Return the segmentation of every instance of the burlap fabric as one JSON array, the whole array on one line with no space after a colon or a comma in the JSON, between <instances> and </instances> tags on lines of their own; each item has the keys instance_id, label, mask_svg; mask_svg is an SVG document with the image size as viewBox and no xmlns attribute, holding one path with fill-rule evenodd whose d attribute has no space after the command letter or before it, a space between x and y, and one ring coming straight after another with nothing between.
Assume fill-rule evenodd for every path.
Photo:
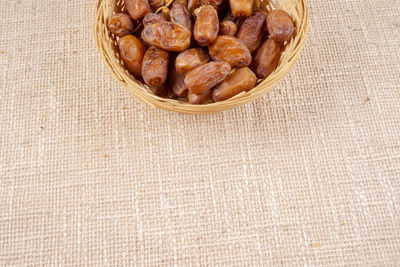
<instances>
[{"instance_id":1,"label":"burlap fabric","mask_svg":"<svg viewBox=\"0 0 400 267\"><path fill-rule=\"evenodd\" d=\"M134 99L114 81L99 56L93 41L91 26L92 1L26 0L4 2L0 8L0 266L51 265L121 266L131 264L143 265L250 266L258 265L351 266L400 266L400 2L396 0L309 0L311 30L306 48L296 67L271 94L250 104L221 114L201 116L184 115L155 109Z\"/></svg>"}]
</instances>

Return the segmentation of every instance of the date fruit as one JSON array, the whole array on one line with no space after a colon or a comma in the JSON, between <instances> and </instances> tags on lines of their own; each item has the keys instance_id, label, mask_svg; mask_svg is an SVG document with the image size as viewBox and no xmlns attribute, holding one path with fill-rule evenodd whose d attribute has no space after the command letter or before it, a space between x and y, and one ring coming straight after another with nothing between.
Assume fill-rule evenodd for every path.
<instances>
[{"instance_id":1,"label":"date fruit","mask_svg":"<svg viewBox=\"0 0 400 267\"><path fill-rule=\"evenodd\" d=\"M146 14L151 12L149 4L147 0L124 0L125 6L129 14L132 18L132 19L136 21L142 19Z\"/></svg>"},{"instance_id":2,"label":"date fruit","mask_svg":"<svg viewBox=\"0 0 400 267\"><path fill-rule=\"evenodd\" d=\"M198 43L199 45L203 46L207 46L213 42L217 38L219 30L219 23L217 11L210 5L209 5L198 8L200 9L195 11L197 16L194 28L194 38Z\"/></svg>"},{"instance_id":3,"label":"date fruit","mask_svg":"<svg viewBox=\"0 0 400 267\"><path fill-rule=\"evenodd\" d=\"M170 11L170 15L171 21L180 24L184 26L190 30L192 29L192 26L191 15L188 9L183 3L178 0L175 0Z\"/></svg>"},{"instance_id":4,"label":"date fruit","mask_svg":"<svg viewBox=\"0 0 400 267\"><path fill-rule=\"evenodd\" d=\"M131 17L125 14L121 13L117 13L113 15L109 19L108 23L108 27L109 31L119 37L123 37L133 32L135 28L135 24L131 18Z\"/></svg>"},{"instance_id":5,"label":"date fruit","mask_svg":"<svg viewBox=\"0 0 400 267\"><path fill-rule=\"evenodd\" d=\"M177 56L175 64L177 70L181 75L185 75L185 74L199 66L209 62L210 58L206 50L202 48L192 48L182 52Z\"/></svg>"},{"instance_id":6,"label":"date fruit","mask_svg":"<svg viewBox=\"0 0 400 267\"><path fill-rule=\"evenodd\" d=\"M235 23L234 22L229 20L225 20L225 21L220 22L219 29L219 35L226 35L235 36L237 31L237 27Z\"/></svg>"},{"instance_id":7,"label":"date fruit","mask_svg":"<svg viewBox=\"0 0 400 267\"><path fill-rule=\"evenodd\" d=\"M210 102L211 98L211 91L209 90L202 94L188 93L188 102L191 104L204 104L208 102Z\"/></svg>"},{"instance_id":8,"label":"date fruit","mask_svg":"<svg viewBox=\"0 0 400 267\"><path fill-rule=\"evenodd\" d=\"M263 11L259 10L254 12L251 16L246 18L239 30L237 34L237 38L243 41L246 45L251 53L255 51L259 44L262 36L266 20L266 16Z\"/></svg>"},{"instance_id":9,"label":"date fruit","mask_svg":"<svg viewBox=\"0 0 400 267\"><path fill-rule=\"evenodd\" d=\"M141 77L141 73L142 65L143 58L146 51L146 48L138 38L132 35L126 35L118 40L118 44L120 52L120 55L126 67L131 74L138 78Z\"/></svg>"},{"instance_id":10,"label":"date fruit","mask_svg":"<svg viewBox=\"0 0 400 267\"><path fill-rule=\"evenodd\" d=\"M253 4L253 0L229 0L230 5L232 14L236 17L247 17L251 15L252 11Z\"/></svg>"},{"instance_id":11,"label":"date fruit","mask_svg":"<svg viewBox=\"0 0 400 267\"><path fill-rule=\"evenodd\" d=\"M217 86L215 88L212 93L212 97L215 102L222 101L230 98L244 91L248 91L254 87L256 83L257 79L256 75L247 67L243 67L245 68L238 69L233 73L229 75L226 79Z\"/></svg>"},{"instance_id":12,"label":"date fruit","mask_svg":"<svg viewBox=\"0 0 400 267\"><path fill-rule=\"evenodd\" d=\"M166 81L168 72L168 66L169 54L165 51L154 46L149 47L144 56L142 66L142 76L145 83L150 86L157 87L161 85Z\"/></svg>"},{"instance_id":13,"label":"date fruit","mask_svg":"<svg viewBox=\"0 0 400 267\"><path fill-rule=\"evenodd\" d=\"M168 79L168 82L171 87L171 89L174 94L179 97L184 97L187 93L188 89L185 83L184 82L184 76L180 75L177 71L175 67L176 66L174 66L170 68Z\"/></svg>"},{"instance_id":14,"label":"date fruit","mask_svg":"<svg viewBox=\"0 0 400 267\"><path fill-rule=\"evenodd\" d=\"M143 40L149 44L165 50L167 51L178 52L185 50L190 46L191 36L191 31L185 27L177 23L171 22L158 22L146 26L142 32L141 36Z\"/></svg>"},{"instance_id":15,"label":"date fruit","mask_svg":"<svg viewBox=\"0 0 400 267\"><path fill-rule=\"evenodd\" d=\"M204 94L226 78L230 71L231 67L228 63L224 62L219 62L213 61L208 63L207 63L196 68L188 73L185 77L185 83L188 87L189 93Z\"/></svg>"},{"instance_id":16,"label":"date fruit","mask_svg":"<svg viewBox=\"0 0 400 267\"><path fill-rule=\"evenodd\" d=\"M242 67L249 66L252 60L252 57L250 52L246 46L242 41L235 37L226 35L222 35L217 37L216 41L209 46L209 53L212 59L216 61L224 61L229 63L233 67L238 67L238 68Z\"/></svg>"},{"instance_id":17,"label":"date fruit","mask_svg":"<svg viewBox=\"0 0 400 267\"><path fill-rule=\"evenodd\" d=\"M162 15L154 13L148 13L143 19L142 23L145 28L147 26L154 23L166 21L166 20Z\"/></svg>"},{"instance_id":18,"label":"date fruit","mask_svg":"<svg viewBox=\"0 0 400 267\"><path fill-rule=\"evenodd\" d=\"M290 39L294 32L295 27L294 26L293 22L288 13L282 10L274 10L269 13L269 14L267 18L267 27L270 35L273 40L280 42L291 40Z\"/></svg>"},{"instance_id":19,"label":"date fruit","mask_svg":"<svg viewBox=\"0 0 400 267\"><path fill-rule=\"evenodd\" d=\"M276 68L280 59L282 50L281 49L281 44L272 39L268 39L260 48L257 53L251 66L253 70L259 78L264 79L270 75Z\"/></svg>"},{"instance_id":20,"label":"date fruit","mask_svg":"<svg viewBox=\"0 0 400 267\"><path fill-rule=\"evenodd\" d=\"M170 92L169 87L165 84L163 84L159 86L151 86L150 89L155 95L162 97L168 97Z\"/></svg>"}]
</instances>

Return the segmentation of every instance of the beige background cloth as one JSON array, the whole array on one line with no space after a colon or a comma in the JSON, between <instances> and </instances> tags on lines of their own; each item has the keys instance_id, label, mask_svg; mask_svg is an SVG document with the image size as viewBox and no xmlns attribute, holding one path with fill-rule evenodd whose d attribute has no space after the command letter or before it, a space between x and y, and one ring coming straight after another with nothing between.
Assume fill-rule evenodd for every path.
<instances>
[{"instance_id":1,"label":"beige background cloth","mask_svg":"<svg viewBox=\"0 0 400 267\"><path fill-rule=\"evenodd\" d=\"M91 20L94 1L26 0L8 2L0 7L0 257L0 266L55 265L121 266L134 263L138 265L220 265L243 266L247 265L362 266L400 266L400 0L309 0L311 29L306 47L296 67L271 94L250 104L220 114L201 116L184 115L155 109L131 97L111 76L99 56L92 37Z\"/></svg>"}]
</instances>

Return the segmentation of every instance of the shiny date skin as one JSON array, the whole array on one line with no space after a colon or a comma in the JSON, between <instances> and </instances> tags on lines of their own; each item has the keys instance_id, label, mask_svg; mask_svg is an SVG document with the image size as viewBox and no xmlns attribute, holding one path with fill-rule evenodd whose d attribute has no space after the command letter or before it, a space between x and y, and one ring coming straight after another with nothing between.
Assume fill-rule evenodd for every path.
<instances>
[{"instance_id":1,"label":"shiny date skin","mask_svg":"<svg viewBox=\"0 0 400 267\"><path fill-rule=\"evenodd\" d=\"M188 9L183 3L178 0L175 0L173 4L170 13L170 18L172 22L175 22L180 24L184 26L190 30L192 29L192 24L190 11Z\"/></svg>"},{"instance_id":2,"label":"shiny date skin","mask_svg":"<svg viewBox=\"0 0 400 267\"><path fill-rule=\"evenodd\" d=\"M164 50L174 52L178 52L186 50L190 46L191 38L191 31L185 27L177 23L164 21L166 22L159 22L151 24L145 27L141 35L142 39L147 43L155 46Z\"/></svg>"},{"instance_id":3,"label":"shiny date skin","mask_svg":"<svg viewBox=\"0 0 400 267\"><path fill-rule=\"evenodd\" d=\"M242 41L235 37L226 35L218 36L214 43L209 46L209 53L212 59L218 61L224 61L230 63L231 67L235 67L239 68L242 67L249 66L252 60L251 54L247 47Z\"/></svg>"},{"instance_id":4,"label":"shiny date skin","mask_svg":"<svg viewBox=\"0 0 400 267\"><path fill-rule=\"evenodd\" d=\"M165 17L159 14L153 13L149 13L143 18L142 23L144 27L148 26L148 25L160 22L162 22L166 21Z\"/></svg>"},{"instance_id":5,"label":"shiny date skin","mask_svg":"<svg viewBox=\"0 0 400 267\"><path fill-rule=\"evenodd\" d=\"M185 83L184 82L184 76L178 73L175 66L175 60L173 54L170 59L170 63L168 77L168 82L171 87L171 89L175 96L182 97L186 96L188 89Z\"/></svg>"},{"instance_id":6,"label":"shiny date skin","mask_svg":"<svg viewBox=\"0 0 400 267\"><path fill-rule=\"evenodd\" d=\"M260 48L257 52L251 67L256 74L259 78L264 79L268 77L276 68L279 62L281 56L282 50L281 44L272 39L268 39Z\"/></svg>"},{"instance_id":7,"label":"shiny date skin","mask_svg":"<svg viewBox=\"0 0 400 267\"><path fill-rule=\"evenodd\" d=\"M109 31L119 37L123 37L133 32L135 28L135 24L131 17L125 14L121 13L117 13L113 15L109 19L108 23L108 27Z\"/></svg>"},{"instance_id":8,"label":"shiny date skin","mask_svg":"<svg viewBox=\"0 0 400 267\"><path fill-rule=\"evenodd\" d=\"M177 71L182 75L183 75L199 66L209 62L210 58L206 50L202 48L192 48L182 52L177 56L175 64Z\"/></svg>"},{"instance_id":9,"label":"shiny date skin","mask_svg":"<svg viewBox=\"0 0 400 267\"><path fill-rule=\"evenodd\" d=\"M158 87L162 85L166 81L168 72L168 68L169 54L165 51L154 46L150 46L147 50L144 56L142 64L142 76L145 83L150 86L154 87Z\"/></svg>"},{"instance_id":10,"label":"shiny date skin","mask_svg":"<svg viewBox=\"0 0 400 267\"><path fill-rule=\"evenodd\" d=\"M247 17L251 15L253 6L253 0L229 0L229 2L231 9L232 14L236 17Z\"/></svg>"},{"instance_id":11,"label":"shiny date skin","mask_svg":"<svg viewBox=\"0 0 400 267\"><path fill-rule=\"evenodd\" d=\"M231 67L228 63L224 62L219 62L214 61L207 63L196 68L188 73L185 77L185 83L187 86L190 93L200 94L204 94L226 78L230 71Z\"/></svg>"},{"instance_id":12,"label":"shiny date skin","mask_svg":"<svg viewBox=\"0 0 400 267\"><path fill-rule=\"evenodd\" d=\"M289 41L293 34L295 29L293 22L288 13L282 10L273 10L268 14L267 21L267 25L268 31L272 39L279 42Z\"/></svg>"},{"instance_id":13,"label":"shiny date skin","mask_svg":"<svg viewBox=\"0 0 400 267\"><path fill-rule=\"evenodd\" d=\"M259 45L264 29L266 21L266 16L263 11L259 10L254 12L250 17L247 17L241 26L236 36L236 37L244 42L248 48L251 53L255 51Z\"/></svg>"},{"instance_id":14,"label":"shiny date skin","mask_svg":"<svg viewBox=\"0 0 400 267\"><path fill-rule=\"evenodd\" d=\"M211 91L209 90L202 94L197 94L189 92L188 95L188 102L191 104L205 104L211 102Z\"/></svg>"},{"instance_id":15,"label":"shiny date skin","mask_svg":"<svg viewBox=\"0 0 400 267\"><path fill-rule=\"evenodd\" d=\"M219 30L219 23L217 11L210 5L201 7L195 11L196 15L196 21L194 27L194 38L200 46L207 46L213 42L217 38Z\"/></svg>"},{"instance_id":16,"label":"shiny date skin","mask_svg":"<svg viewBox=\"0 0 400 267\"><path fill-rule=\"evenodd\" d=\"M243 67L245 68L238 69L227 77L225 80L215 87L212 93L212 97L215 102L222 101L230 98L242 92L251 90L255 86L257 79L256 75L247 67Z\"/></svg>"},{"instance_id":17,"label":"shiny date skin","mask_svg":"<svg viewBox=\"0 0 400 267\"><path fill-rule=\"evenodd\" d=\"M140 78L141 76L142 63L144 55L146 51L146 48L138 38L132 35L126 35L118 40L118 44L120 52L120 56L129 72L137 78Z\"/></svg>"},{"instance_id":18,"label":"shiny date skin","mask_svg":"<svg viewBox=\"0 0 400 267\"><path fill-rule=\"evenodd\" d=\"M236 24L233 21L227 20L220 22L219 29L219 35L226 35L235 36L237 32L237 28Z\"/></svg>"},{"instance_id":19,"label":"shiny date skin","mask_svg":"<svg viewBox=\"0 0 400 267\"><path fill-rule=\"evenodd\" d=\"M137 21L141 19L146 15L151 12L149 4L147 0L124 0L125 6L129 14L132 18L133 20Z\"/></svg>"}]
</instances>

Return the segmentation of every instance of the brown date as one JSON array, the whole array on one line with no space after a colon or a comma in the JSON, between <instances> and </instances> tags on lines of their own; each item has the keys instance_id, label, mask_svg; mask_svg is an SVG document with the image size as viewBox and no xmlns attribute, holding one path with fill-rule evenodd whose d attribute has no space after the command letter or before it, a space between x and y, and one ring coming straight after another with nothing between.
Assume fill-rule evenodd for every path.
<instances>
[{"instance_id":1,"label":"brown date","mask_svg":"<svg viewBox=\"0 0 400 267\"><path fill-rule=\"evenodd\" d=\"M190 46L191 38L191 31L185 27L177 23L171 22L158 22L146 26L142 32L141 36L143 40L149 44L165 50L167 51L178 52L185 50Z\"/></svg>"},{"instance_id":2,"label":"brown date","mask_svg":"<svg viewBox=\"0 0 400 267\"><path fill-rule=\"evenodd\" d=\"M201 0L188 0L188 8L190 12L192 12L199 7L200 7L201 3Z\"/></svg>"},{"instance_id":3,"label":"brown date","mask_svg":"<svg viewBox=\"0 0 400 267\"><path fill-rule=\"evenodd\" d=\"M197 16L194 28L194 38L198 43L199 45L203 46L207 46L213 42L217 38L219 29L219 22L217 12L211 5L201 7L194 12L198 15Z\"/></svg>"},{"instance_id":4,"label":"brown date","mask_svg":"<svg viewBox=\"0 0 400 267\"><path fill-rule=\"evenodd\" d=\"M184 26L190 30L192 29L192 26L191 15L188 9L183 3L178 0L175 0L170 11L170 15L171 21L180 24Z\"/></svg>"},{"instance_id":5,"label":"brown date","mask_svg":"<svg viewBox=\"0 0 400 267\"><path fill-rule=\"evenodd\" d=\"M236 17L246 17L251 15L252 11L253 4L253 0L229 0L230 5L232 14Z\"/></svg>"},{"instance_id":6,"label":"brown date","mask_svg":"<svg viewBox=\"0 0 400 267\"><path fill-rule=\"evenodd\" d=\"M265 24L266 19L266 15L263 11L259 10L254 12L251 16L246 18L239 30L237 34L237 38L243 41L246 45L251 53L255 51L259 44L262 36Z\"/></svg>"},{"instance_id":7,"label":"brown date","mask_svg":"<svg viewBox=\"0 0 400 267\"><path fill-rule=\"evenodd\" d=\"M175 64L169 64L171 65L169 70L168 81L168 82L171 87L172 92L177 96L180 97L182 97L186 95L188 90L186 85L184 82L184 76L180 75L177 71L175 67Z\"/></svg>"},{"instance_id":8,"label":"brown date","mask_svg":"<svg viewBox=\"0 0 400 267\"><path fill-rule=\"evenodd\" d=\"M228 76L225 80L215 87L212 93L212 97L215 102L222 101L230 98L244 91L248 91L254 87L256 83L257 79L256 75L247 67L243 67L245 68L238 69L233 73Z\"/></svg>"},{"instance_id":9,"label":"brown date","mask_svg":"<svg viewBox=\"0 0 400 267\"><path fill-rule=\"evenodd\" d=\"M177 70L181 75L185 75L185 74L199 66L209 62L210 58L206 50L202 48L192 48L182 52L177 56L175 64Z\"/></svg>"},{"instance_id":10,"label":"brown date","mask_svg":"<svg viewBox=\"0 0 400 267\"><path fill-rule=\"evenodd\" d=\"M165 1L163 0L148 0L149 2L149 4L152 10L155 11L159 8L165 5Z\"/></svg>"},{"instance_id":11,"label":"brown date","mask_svg":"<svg viewBox=\"0 0 400 267\"><path fill-rule=\"evenodd\" d=\"M135 24L131 18L131 17L125 14L121 13L117 13L113 15L109 19L108 23L108 27L109 31L119 37L123 37L133 32L135 28Z\"/></svg>"},{"instance_id":12,"label":"brown date","mask_svg":"<svg viewBox=\"0 0 400 267\"><path fill-rule=\"evenodd\" d=\"M204 104L208 102L210 102L211 98L211 91L209 90L202 94L188 93L188 102L191 104Z\"/></svg>"},{"instance_id":13,"label":"brown date","mask_svg":"<svg viewBox=\"0 0 400 267\"><path fill-rule=\"evenodd\" d=\"M256 74L259 78L264 79L270 75L276 68L280 59L282 50L281 49L281 44L272 39L268 39L259 49L253 62L251 67Z\"/></svg>"},{"instance_id":14,"label":"brown date","mask_svg":"<svg viewBox=\"0 0 400 267\"><path fill-rule=\"evenodd\" d=\"M223 20L225 21L220 22L219 29L219 35L226 35L235 36L237 31L237 27L235 23L233 21L227 20Z\"/></svg>"},{"instance_id":15,"label":"brown date","mask_svg":"<svg viewBox=\"0 0 400 267\"><path fill-rule=\"evenodd\" d=\"M159 86L151 86L150 89L155 95L162 97L168 97L170 92L169 87L165 84L163 84Z\"/></svg>"},{"instance_id":16,"label":"brown date","mask_svg":"<svg viewBox=\"0 0 400 267\"><path fill-rule=\"evenodd\" d=\"M148 13L143 19L142 23L145 28L147 26L154 23L166 21L166 20L162 15L154 13Z\"/></svg>"},{"instance_id":17,"label":"brown date","mask_svg":"<svg viewBox=\"0 0 400 267\"><path fill-rule=\"evenodd\" d=\"M149 4L147 0L124 0L125 6L129 14L132 18L134 21L139 20L143 18L147 13L151 12Z\"/></svg>"},{"instance_id":18,"label":"brown date","mask_svg":"<svg viewBox=\"0 0 400 267\"><path fill-rule=\"evenodd\" d=\"M274 10L269 13L269 14L267 18L267 27L270 35L273 40L280 42L291 40L290 39L294 32L295 27L294 26L293 22L288 13L282 10Z\"/></svg>"},{"instance_id":19,"label":"brown date","mask_svg":"<svg viewBox=\"0 0 400 267\"><path fill-rule=\"evenodd\" d=\"M142 65L143 58L146 51L146 48L138 38L132 35L126 35L118 40L118 44L120 52L121 57L126 67L131 74L138 78L141 77L141 73Z\"/></svg>"},{"instance_id":20,"label":"brown date","mask_svg":"<svg viewBox=\"0 0 400 267\"><path fill-rule=\"evenodd\" d=\"M209 53L212 59L218 61L225 61L229 63L233 67L238 67L238 68L250 65L252 58L251 53L243 42L237 38L232 36L225 35L221 35L217 37L216 41L209 46Z\"/></svg>"},{"instance_id":21,"label":"brown date","mask_svg":"<svg viewBox=\"0 0 400 267\"><path fill-rule=\"evenodd\" d=\"M169 54L165 51L154 46L150 46L144 55L142 66L142 76L145 83L150 86L158 87L166 81L168 72L168 68Z\"/></svg>"},{"instance_id":22,"label":"brown date","mask_svg":"<svg viewBox=\"0 0 400 267\"><path fill-rule=\"evenodd\" d=\"M226 78L229 73L231 69L230 65L225 62L219 62L213 61L208 63L207 63L196 68L188 73L185 77L185 83L188 87L189 93L204 94Z\"/></svg>"}]
</instances>

